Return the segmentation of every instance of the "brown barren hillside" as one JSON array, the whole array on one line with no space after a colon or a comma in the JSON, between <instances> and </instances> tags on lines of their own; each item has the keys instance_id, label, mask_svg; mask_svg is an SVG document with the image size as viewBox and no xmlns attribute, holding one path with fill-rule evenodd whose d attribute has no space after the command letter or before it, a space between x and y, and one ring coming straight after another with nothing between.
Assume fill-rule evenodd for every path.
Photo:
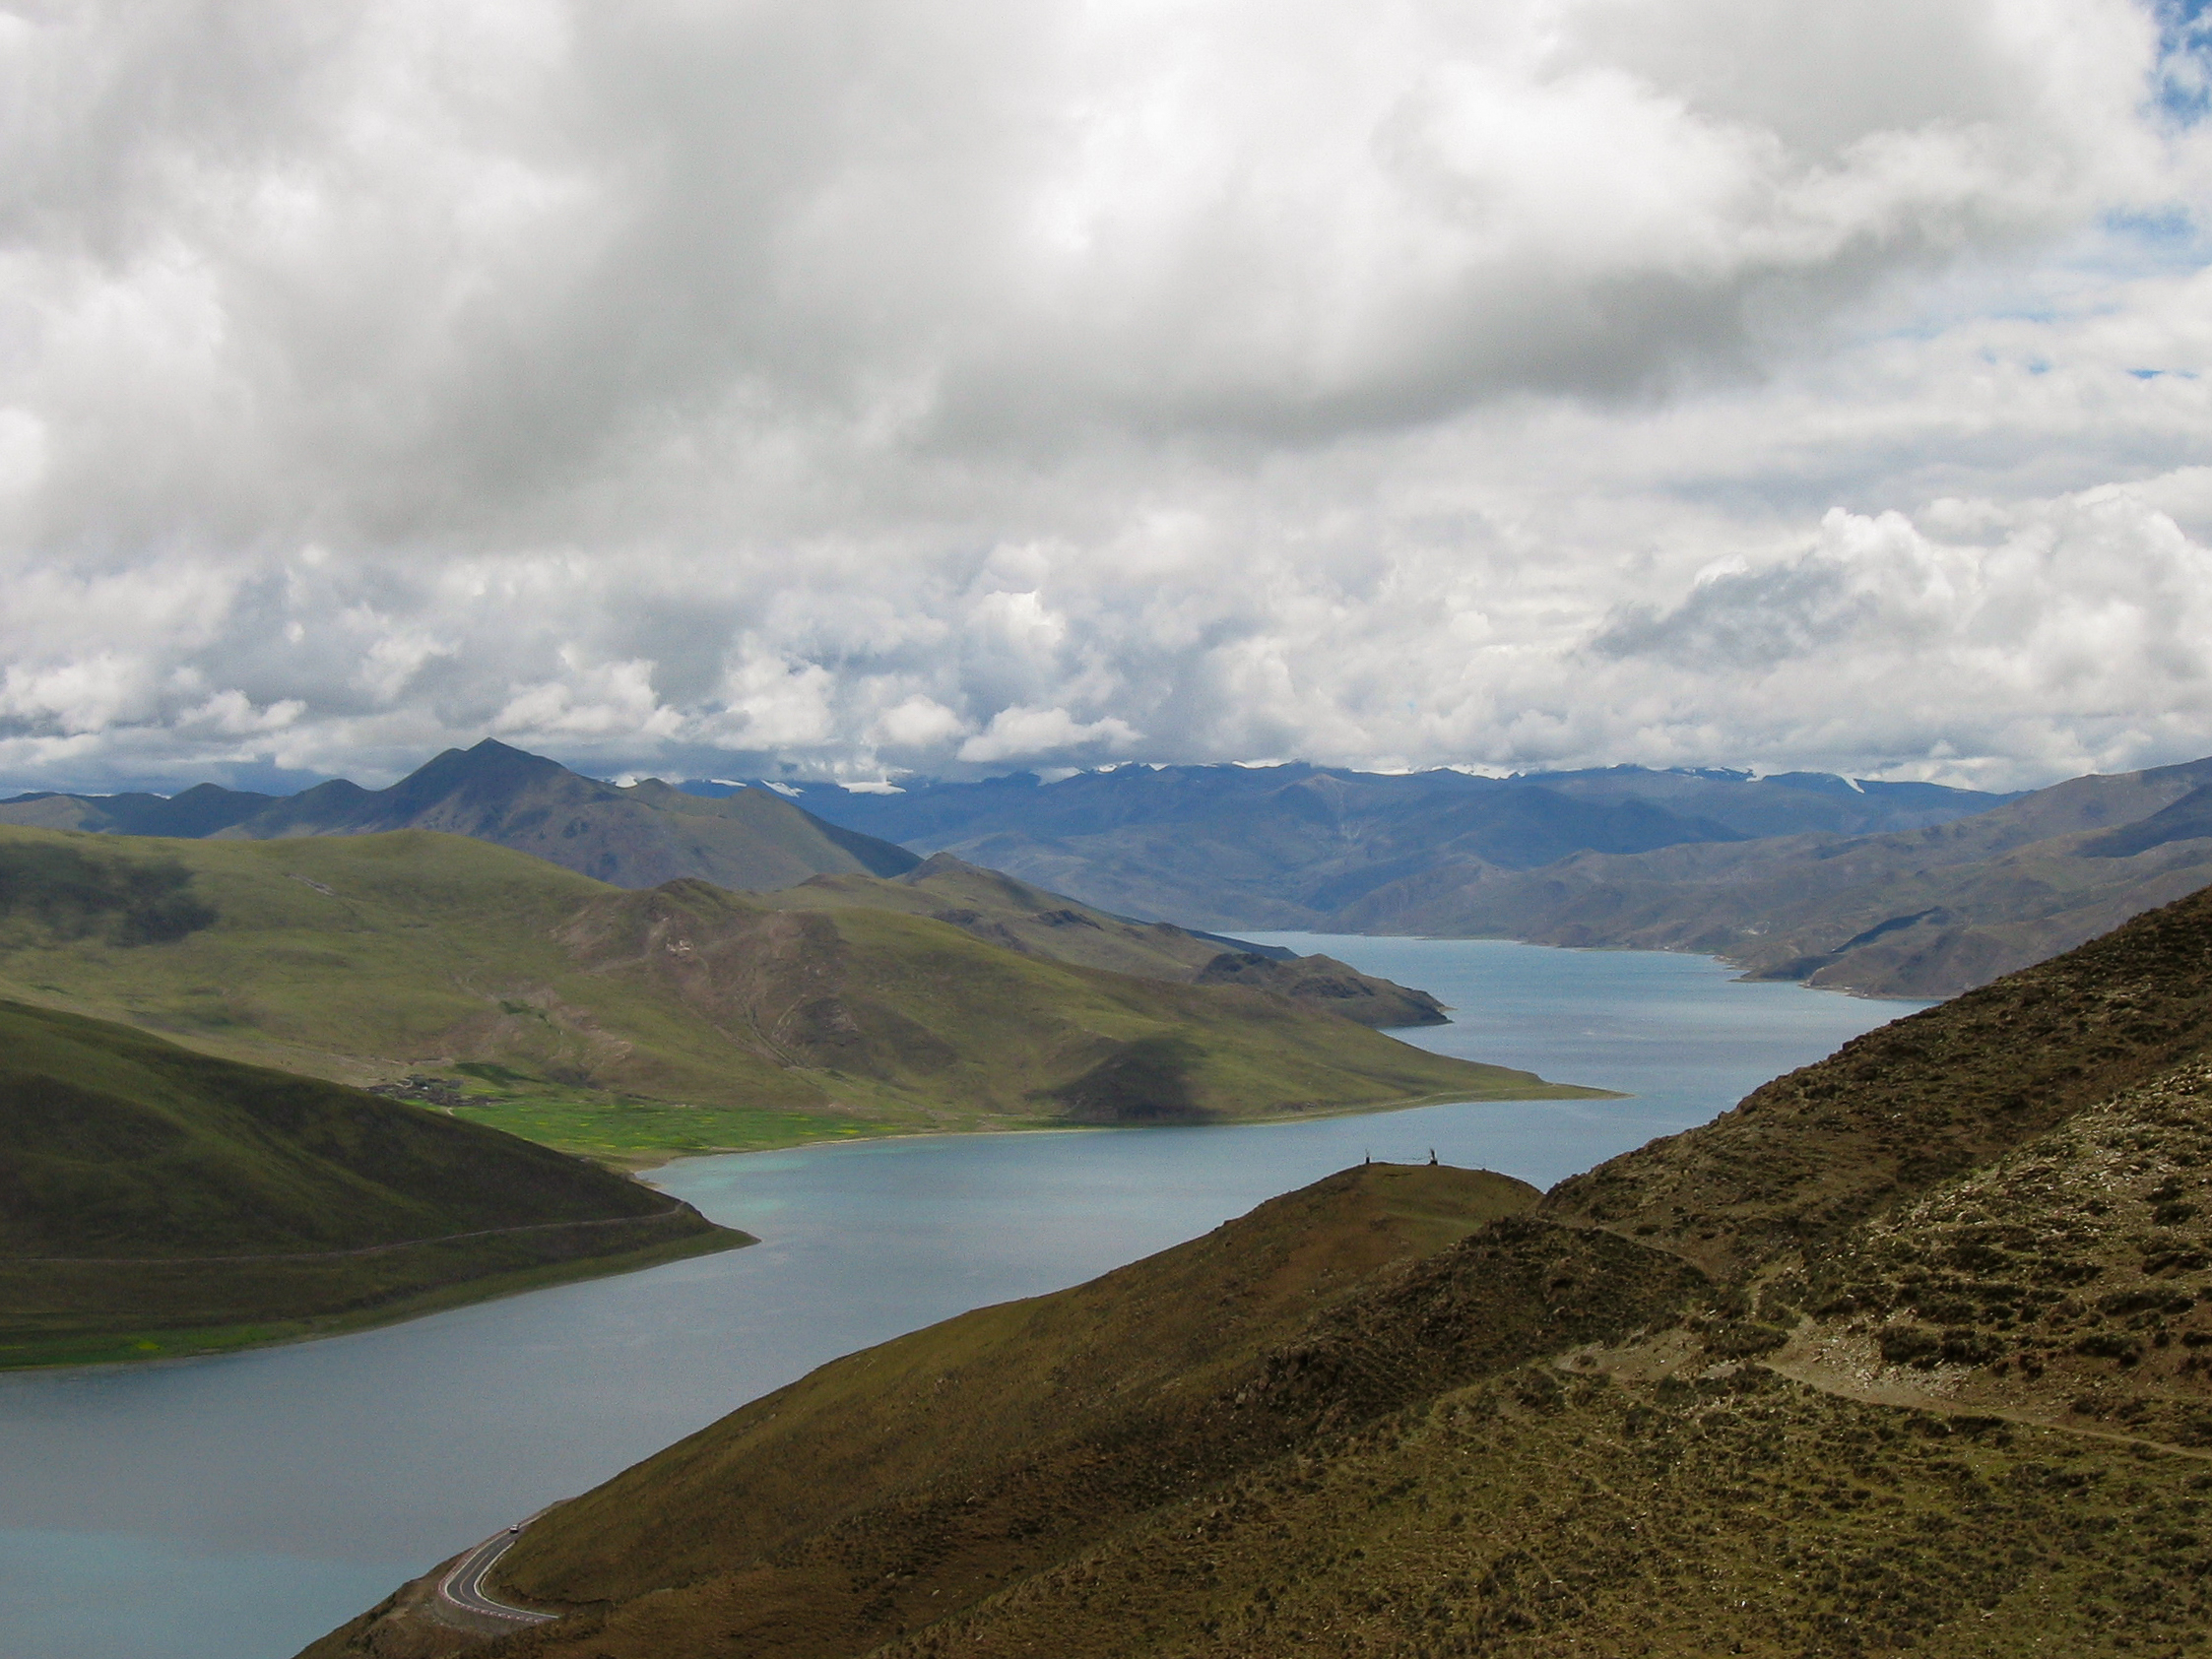
<instances>
[{"instance_id":1,"label":"brown barren hillside","mask_svg":"<svg viewBox=\"0 0 2212 1659\"><path fill-rule=\"evenodd\" d=\"M1648 1147L1432 1247L1346 1254L1378 1177L1355 1170L1183 1247L1060 1296L970 1315L830 1366L535 1523L492 1576L498 1590L558 1616L483 1648L506 1656L1238 1655L1830 1655L2192 1654L2212 1636L2212 895L2151 914L2077 952L1893 1026L1764 1089L1716 1124ZM315 1656L455 1652L482 1640L442 1625L426 1580L308 1651ZM1301 1229L1313 1237L1305 1270L1285 1276Z\"/></svg>"},{"instance_id":2,"label":"brown barren hillside","mask_svg":"<svg viewBox=\"0 0 2212 1659\"><path fill-rule=\"evenodd\" d=\"M2057 953L2212 883L2212 760L2129 774L2078 778L1953 821L1863 837L1817 834L1680 845L1632 854L1581 853L1532 869L1505 868L1477 859L1444 860L1364 894L1333 919L1344 930L1500 936L1567 946L1682 950L1718 955L1761 979L1796 979L1826 989L1888 996L1947 996Z\"/></svg>"}]
</instances>

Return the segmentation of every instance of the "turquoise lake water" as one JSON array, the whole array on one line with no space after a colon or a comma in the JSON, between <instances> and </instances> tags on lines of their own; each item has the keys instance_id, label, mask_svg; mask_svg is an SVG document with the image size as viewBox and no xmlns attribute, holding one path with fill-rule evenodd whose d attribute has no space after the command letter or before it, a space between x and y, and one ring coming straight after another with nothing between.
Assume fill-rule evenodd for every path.
<instances>
[{"instance_id":1,"label":"turquoise lake water","mask_svg":"<svg viewBox=\"0 0 2212 1659\"><path fill-rule=\"evenodd\" d=\"M1454 1024L1401 1034L1424 1047L1630 1093L1617 1101L1471 1104L1267 1125L920 1138L686 1161L659 1173L659 1183L764 1242L743 1251L533 1294L321 1342L197 1361L0 1376L0 1653L11 1659L284 1659L417 1572L553 1499L579 1491L825 1360L976 1306L1057 1289L1182 1240L1363 1157L1490 1167L1545 1185L1649 1139L1702 1123L1755 1086L1919 1005L1857 1000L1785 985L1740 985L1709 958L1558 950L1490 941L1269 936L1430 990L1457 1009Z\"/></svg>"}]
</instances>

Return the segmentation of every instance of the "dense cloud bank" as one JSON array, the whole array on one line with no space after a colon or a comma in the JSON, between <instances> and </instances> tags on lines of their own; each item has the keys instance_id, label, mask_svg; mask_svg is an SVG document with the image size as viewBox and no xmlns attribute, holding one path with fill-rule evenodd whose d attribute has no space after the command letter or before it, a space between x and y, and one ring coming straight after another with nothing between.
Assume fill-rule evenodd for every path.
<instances>
[{"instance_id":1,"label":"dense cloud bank","mask_svg":"<svg viewBox=\"0 0 2212 1659\"><path fill-rule=\"evenodd\" d=\"M2200 21L2116 0L1876 0L1815 9L1739 0L921 5L883 1L293 5L135 3L0 7L0 784L76 786L342 772L372 782L485 733L606 770L835 772L1291 755L1367 764L1761 763L2010 784L2212 751L2211 280L2187 203L2202 195Z\"/></svg>"}]
</instances>

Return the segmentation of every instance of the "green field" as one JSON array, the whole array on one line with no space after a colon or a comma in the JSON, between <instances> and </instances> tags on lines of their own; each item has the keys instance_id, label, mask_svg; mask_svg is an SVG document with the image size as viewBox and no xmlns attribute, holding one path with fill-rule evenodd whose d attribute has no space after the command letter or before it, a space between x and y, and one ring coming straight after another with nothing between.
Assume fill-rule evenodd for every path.
<instances>
[{"instance_id":1,"label":"green field","mask_svg":"<svg viewBox=\"0 0 2212 1659\"><path fill-rule=\"evenodd\" d=\"M450 1115L617 1167L643 1169L675 1157L708 1153L757 1151L821 1141L867 1138L913 1131L887 1121L784 1111L662 1101L549 1085L496 1065L465 1064L456 1068L462 1074L463 1104L446 1108Z\"/></svg>"}]
</instances>

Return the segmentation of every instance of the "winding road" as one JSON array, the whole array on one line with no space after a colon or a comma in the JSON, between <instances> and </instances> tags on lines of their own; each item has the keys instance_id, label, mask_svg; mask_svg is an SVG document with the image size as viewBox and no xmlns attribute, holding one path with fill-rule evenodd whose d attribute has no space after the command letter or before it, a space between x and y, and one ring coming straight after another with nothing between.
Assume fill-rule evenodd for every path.
<instances>
[{"instance_id":1,"label":"winding road","mask_svg":"<svg viewBox=\"0 0 2212 1659\"><path fill-rule=\"evenodd\" d=\"M500 1622L499 1629L551 1622L559 1616L521 1608L493 1599L483 1585L487 1573L515 1543L528 1519L488 1539L463 1555L437 1584L436 1597L441 1612L456 1612Z\"/></svg>"}]
</instances>

